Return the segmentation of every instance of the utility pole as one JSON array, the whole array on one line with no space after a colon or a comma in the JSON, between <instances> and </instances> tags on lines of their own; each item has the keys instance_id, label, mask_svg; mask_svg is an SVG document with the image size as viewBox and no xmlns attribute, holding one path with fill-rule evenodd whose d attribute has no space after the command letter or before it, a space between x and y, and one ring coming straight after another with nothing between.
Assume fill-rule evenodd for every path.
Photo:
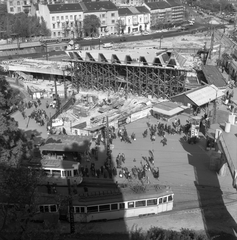
<instances>
[{"instance_id":1,"label":"utility pole","mask_svg":"<svg viewBox=\"0 0 237 240\"><path fill-rule=\"evenodd\" d=\"M67 99L67 89L66 82L65 73L65 69L63 69L63 74L64 88L64 98Z\"/></svg>"},{"instance_id":2,"label":"utility pole","mask_svg":"<svg viewBox=\"0 0 237 240\"><path fill-rule=\"evenodd\" d=\"M107 147L106 145L107 153L107 161L110 166L111 164L111 151L110 146L109 131L109 125L108 116L106 116L106 139L107 139L106 143Z\"/></svg>"},{"instance_id":3,"label":"utility pole","mask_svg":"<svg viewBox=\"0 0 237 240\"><path fill-rule=\"evenodd\" d=\"M70 232L71 234L75 233L75 226L74 215L74 211L72 199L72 195L71 186L70 179L67 179L68 188L69 202L69 214L70 228Z\"/></svg>"}]
</instances>

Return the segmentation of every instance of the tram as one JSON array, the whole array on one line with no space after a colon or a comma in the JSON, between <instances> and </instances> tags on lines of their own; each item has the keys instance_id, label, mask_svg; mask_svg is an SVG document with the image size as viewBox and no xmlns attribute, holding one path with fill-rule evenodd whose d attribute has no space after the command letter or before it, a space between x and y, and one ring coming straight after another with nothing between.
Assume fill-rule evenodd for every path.
<instances>
[{"instance_id":1,"label":"tram","mask_svg":"<svg viewBox=\"0 0 237 240\"><path fill-rule=\"evenodd\" d=\"M74 222L89 222L98 221L109 220L133 217L138 217L158 214L162 212L171 211L173 208L174 192L169 188L171 187L156 185L145 188L142 188L142 186L137 186L141 188L127 189L121 189L113 191L107 191L82 194L78 196L77 200L73 199ZM68 220L69 218L69 211L68 213Z\"/></svg>"}]
</instances>

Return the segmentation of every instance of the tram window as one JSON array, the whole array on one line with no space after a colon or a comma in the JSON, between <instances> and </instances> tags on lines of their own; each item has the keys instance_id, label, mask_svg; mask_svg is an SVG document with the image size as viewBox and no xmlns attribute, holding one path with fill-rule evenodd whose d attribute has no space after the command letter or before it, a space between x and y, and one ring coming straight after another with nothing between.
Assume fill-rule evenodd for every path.
<instances>
[{"instance_id":1,"label":"tram window","mask_svg":"<svg viewBox=\"0 0 237 240\"><path fill-rule=\"evenodd\" d=\"M119 209L125 209L125 203L119 203Z\"/></svg>"},{"instance_id":2,"label":"tram window","mask_svg":"<svg viewBox=\"0 0 237 240\"><path fill-rule=\"evenodd\" d=\"M81 209L80 207L81 213L85 213L85 207L81 207Z\"/></svg>"},{"instance_id":3,"label":"tram window","mask_svg":"<svg viewBox=\"0 0 237 240\"><path fill-rule=\"evenodd\" d=\"M146 201L144 200L140 201L136 201L135 204L136 207L141 207L146 206Z\"/></svg>"},{"instance_id":4,"label":"tram window","mask_svg":"<svg viewBox=\"0 0 237 240\"><path fill-rule=\"evenodd\" d=\"M111 204L111 210L118 210L118 204Z\"/></svg>"},{"instance_id":5,"label":"tram window","mask_svg":"<svg viewBox=\"0 0 237 240\"><path fill-rule=\"evenodd\" d=\"M100 205L99 207L99 211L110 211L110 205Z\"/></svg>"},{"instance_id":6,"label":"tram window","mask_svg":"<svg viewBox=\"0 0 237 240\"><path fill-rule=\"evenodd\" d=\"M61 177L61 171L59 170L52 170L52 172L53 176L57 176Z\"/></svg>"},{"instance_id":7,"label":"tram window","mask_svg":"<svg viewBox=\"0 0 237 240\"><path fill-rule=\"evenodd\" d=\"M51 175L50 170L44 170L44 174L48 176Z\"/></svg>"},{"instance_id":8,"label":"tram window","mask_svg":"<svg viewBox=\"0 0 237 240\"><path fill-rule=\"evenodd\" d=\"M159 204L162 204L162 198L159 198Z\"/></svg>"},{"instance_id":9,"label":"tram window","mask_svg":"<svg viewBox=\"0 0 237 240\"><path fill-rule=\"evenodd\" d=\"M98 206L90 206L92 207L87 207L87 211L88 213L93 212L98 212Z\"/></svg>"},{"instance_id":10,"label":"tram window","mask_svg":"<svg viewBox=\"0 0 237 240\"><path fill-rule=\"evenodd\" d=\"M65 177L66 176L65 171L62 171L62 176Z\"/></svg>"},{"instance_id":11,"label":"tram window","mask_svg":"<svg viewBox=\"0 0 237 240\"><path fill-rule=\"evenodd\" d=\"M80 207L74 207L74 213L80 213Z\"/></svg>"},{"instance_id":12,"label":"tram window","mask_svg":"<svg viewBox=\"0 0 237 240\"><path fill-rule=\"evenodd\" d=\"M57 208L56 205L51 205L50 208L50 212L57 212Z\"/></svg>"},{"instance_id":13,"label":"tram window","mask_svg":"<svg viewBox=\"0 0 237 240\"><path fill-rule=\"evenodd\" d=\"M44 212L44 207L42 206L39 207L40 212Z\"/></svg>"},{"instance_id":14,"label":"tram window","mask_svg":"<svg viewBox=\"0 0 237 240\"><path fill-rule=\"evenodd\" d=\"M44 212L49 212L49 206L44 206Z\"/></svg>"},{"instance_id":15,"label":"tram window","mask_svg":"<svg viewBox=\"0 0 237 240\"><path fill-rule=\"evenodd\" d=\"M134 202L128 202L128 208L134 208Z\"/></svg>"},{"instance_id":16,"label":"tram window","mask_svg":"<svg viewBox=\"0 0 237 240\"><path fill-rule=\"evenodd\" d=\"M163 199L163 203L166 203L167 201L167 197L164 197Z\"/></svg>"},{"instance_id":17,"label":"tram window","mask_svg":"<svg viewBox=\"0 0 237 240\"><path fill-rule=\"evenodd\" d=\"M173 196L171 195L168 196L168 201L172 201L173 200Z\"/></svg>"},{"instance_id":18,"label":"tram window","mask_svg":"<svg viewBox=\"0 0 237 240\"><path fill-rule=\"evenodd\" d=\"M147 206L156 205L157 205L157 199L151 199L147 200Z\"/></svg>"}]
</instances>

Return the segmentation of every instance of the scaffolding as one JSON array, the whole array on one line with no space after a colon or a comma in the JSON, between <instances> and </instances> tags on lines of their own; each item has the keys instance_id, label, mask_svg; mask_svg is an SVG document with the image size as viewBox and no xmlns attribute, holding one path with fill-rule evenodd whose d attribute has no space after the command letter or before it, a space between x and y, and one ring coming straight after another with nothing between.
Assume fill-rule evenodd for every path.
<instances>
[{"instance_id":1,"label":"scaffolding","mask_svg":"<svg viewBox=\"0 0 237 240\"><path fill-rule=\"evenodd\" d=\"M70 59L72 60L66 60L70 62L72 82L79 93L79 89L87 90L92 89L99 91L110 91L117 92L123 89L127 95L130 93L136 95L148 97L149 96L160 98L161 97L169 98L173 96L181 93L187 90L186 86L187 70L183 69L178 69L170 67L166 67L143 65L124 64L113 62L104 62L92 61L76 60Z\"/></svg>"}]
</instances>

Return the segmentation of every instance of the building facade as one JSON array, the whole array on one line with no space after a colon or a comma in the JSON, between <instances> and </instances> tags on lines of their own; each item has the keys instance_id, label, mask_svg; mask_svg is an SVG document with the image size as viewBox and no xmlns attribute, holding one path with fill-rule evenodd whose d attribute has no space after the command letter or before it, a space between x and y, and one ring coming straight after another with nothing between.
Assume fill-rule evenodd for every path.
<instances>
[{"instance_id":1,"label":"building facade","mask_svg":"<svg viewBox=\"0 0 237 240\"><path fill-rule=\"evenodd\" d=\"M82 9L80 4L79 3L75 3L73 4L48 4L50 5L39 4L39 7L38 16L42 16L47 24L47 28L51 30L51 37L78 37L82 35L82 28L83 18L84 18Z\"/></svg>"},{"instance_id":2,"label":"building facade","mask_svg":"<svg viewBox=\"0 0 237 240\"><path fill-rule=\"evenodd\" d=\"M84 2L79 4L83 7L82 8L84 13L84 16L92 15L96 15L100 20L101 24L101 26L99 30L98 35L103 36L113 34L117 33L116 32L116 24L118 20L118 10L117 6L113 3L109 1L102 1L100 2Z\"/></svg>"},{"instance_id":3,"label":"building facade","mask_svg":"<svg viewBox=\"0 0 237 240\"><path fill-rule=\"evenodd\" d=\"M86 16L91 15L95 15L100 19L101 25L100 29L98 29L98 35L102 35L113 34L116 32L115 26L118 19L118 10L115 4L111 2L107 1L101 2L86 2L66 4L51 4L47 5L43 4L39 4L38 13L36 14L40 17L43 17L47 25L47 28L51 30L51 37L84 37L83 25L83 21Z\"/></svg>"},{"instance_id":4,"label":"building facade","mask_svg":"<svg viewBox=\"0 0 237 240\"><path fill-rule=\"evenodd\" d=\"M31 16L35 15L36 11L34 5L34 1L32 0L10 0L8 1L7 2L7 9L8 13L13 14L15 14L23 12Z\"/></svg>"},{"instance_id":5,"label":"building facade","mask_svg":"<svg viewBox=\"0 0 237 240\"><path fill-rule=\"evenodd\" d=\"M151 26L156 26L168 24L173 23L180 22L184 20L184 12L185 10L183 5L174 1L175 0L169 0L165 1L149 2L148 2L144 4L149 10L150 12Z\"/></svg>"},{"instance_id":6,"label":"building facade","mask_svg":"<svg viewBox=\"0 0 237 240\"><path fill-rule=\"evenodd\" d=\"M117 33L122 34L131 34L129 33L148 31L150 30L150 13L148 9L144 6L139 6L141 7L134 7L122 8L118 9L119 17L119 19L117 23Z\"/></svg>"}]
</instances>

